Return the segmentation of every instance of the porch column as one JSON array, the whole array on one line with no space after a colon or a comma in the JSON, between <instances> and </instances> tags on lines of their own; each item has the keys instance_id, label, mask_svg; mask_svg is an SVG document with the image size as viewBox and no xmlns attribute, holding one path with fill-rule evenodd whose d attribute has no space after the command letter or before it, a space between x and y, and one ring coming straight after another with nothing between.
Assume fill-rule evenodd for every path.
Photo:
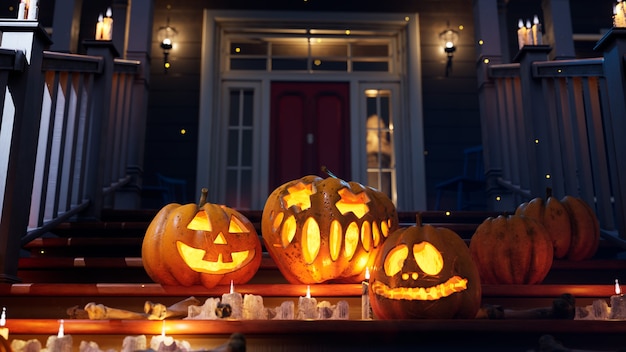
<instances>
[{"instance_id":1,"label":"porch column","mask_svg":"<svg viewBox=\"0 0 626 352\"><path fill-rule=\"evenodd\" d=\"M502 174L502 156L497 137L499 132L497 121L498 117L497 96L494 82L488 76L489 65L502 63L502 54L499 17L498 0L476 0L473 2L477 60L478 94L481 118L481 129L485 171L487 183L487 209L498 211L508 211L515 207L513 195L508 191L498 185L498 180Z\"/></svg>"},{"instance_id":2,"label":"porch column","mask_svg":"<svg viewBox=\"0 0 626 352\"><path fill-rule=\"evenodd\" d=\"M52 39L53 42L49 50L60 52L73 53L77 52L79 32L80 32L80 23L83 0L55 0L54 5L53 23L52 26L53 30Z\"/></svg>"},{"instance_id":3,"label":"porch column","mask_svg":"<svg viewBox=\"0 0 626 352\"><path fill-rule=\"evenodd\" d=\"M127 174L131 176L130 182L117 191L115 198L115 208L124 209L136 209L141 208L141 192L143 177L143 165L146 123L150 77L150 60L153 24L153 14L154 0L133 0L130 7L129 16L128 39L126 55L128 60L136 60L141 62L139 73L135 78L132 90L132 110L131 124L129 133L134 144L129 144L127 159Z\"/></svg>"},{"instance_id":4,"label":"porch column","mask_svg":"<svg viewBox=\"0 0 626 352\"><path fill-rule=\"evenodd\" d=\"M545 30L544 43L553 48L548 57L552 60L572 59L576 57L575 52L573 38L573 33L569 0L542 0L542 7L544 19Z\"/></svg>"},{"instance_id":5,"label":"porch column","mask_svg":"<svg viewBox=\"0 0 626 352\"><path fill-rule=\"evenodd\" d=\"M126 29L127 31L126 25L128 13L128 0L113 0L112 7L112 17L114 21L113 24L112 40L114 45L119 51L121 58L126 58ZM151 16L152 14L147 12L148 9L144 9L144 16Z\"/></svg>"}]
</instances>

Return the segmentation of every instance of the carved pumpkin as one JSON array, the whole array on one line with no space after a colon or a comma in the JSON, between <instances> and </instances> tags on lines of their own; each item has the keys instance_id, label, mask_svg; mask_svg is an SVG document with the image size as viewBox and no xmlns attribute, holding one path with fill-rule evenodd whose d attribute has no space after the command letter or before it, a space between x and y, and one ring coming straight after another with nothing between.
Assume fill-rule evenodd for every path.
<instances>
[{"instance_id":1,"label":"carved pumpkin","mask_svg":"<svg viewBox=\"0 0 626 352\"><path fill-rule=\"evenodd\" d=\"M384 193L356 182L347 182L333 176L324 179L313 174L299 179L290 181L276 188L267 199L262 216L262 236L267 250L283 275L292 284L312 284L326 282L356 283L363 280L366 267L372 264L376 249L392 231L398 228L398 216L394 205Z\"/></svg>"},{"instance_id":2,"label":"carved pumpkin","mask_svg":"<svg viewBox=\"0 0 626 352\"><path fill-rule=\"evenodd\" d=\"M541 283L548 273L552 265L554 248L550 236L544 226L537 221L528 217L518 215L500 216L495 218L491 217L484 220L477 228L471 239L469 248L473 259L480 273L482 283L491 284L536 284Z\"/></svg>"},{"instance_id":3,"label":"carved pumpkin","mask_svg":"<svg viewBox=\"0 0 626 352\"><path fill-rule=\"evenodd\" d=\"M207 190L203 188L202 197L198 205L194 204L181 205L174 203L167 205L160 210L150 224L143 239L142 250L143 265L148 275L156 282L166 285L177 285L188 286L200 284L208 288L232 282L240 284L247 282L255 275L260 265L262 254L261 242L253 225L247 218L237 211L222 205L206 203Z\"/></svg>"},{"instance_id":4,"label":"carved pumpkin","mask_svg":"<svg viewBox=\"0 0 626 352\"><path fill-rule=\"evenodd\" d=\"M471 257L467 244L459 235L450 229L422 224L419 214L416 225L398 230L391 234L384 243L377 255L371 271L370 296L372 311L378 319L422 319L475 318L481 304L481 286L479 273Z\"/></svg>"},{"instance_id":5,"label":"carved pumpkin","mask_svg":"<svg viewBox=\"0 0 626 352\"><path fill-rule=\"evenodd\" d=\"M515 214L530 217L543 224L553 241L555 258L579 261L593 258L599 246L600 232L598 219L591 207L581 199L573 196L566 196L560 200L552 196L551 187L546 190L546 199L535 198L526 203L522 203L516 210Z\"/></svg>"}]
</instances>

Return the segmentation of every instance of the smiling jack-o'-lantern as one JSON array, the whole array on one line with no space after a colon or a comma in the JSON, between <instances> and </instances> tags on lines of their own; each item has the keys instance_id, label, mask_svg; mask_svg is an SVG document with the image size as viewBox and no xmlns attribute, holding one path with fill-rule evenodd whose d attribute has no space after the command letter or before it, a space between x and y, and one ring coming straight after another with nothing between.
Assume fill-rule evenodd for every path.
<instances>
[{"instance_id":1,"label":"smiling jack-o'-lantern","mask_svg":"<svg viewBox=\"0 0 626 352\"><path fill-rule=\"evenodd\" d=\"M347 182L336 177L329 173L330 177L324 179L320 177L311 175L285 183L273 191L267 199L262 216L262 234L267 250L283 275L292 284L310 284L328 282L357 283L363 279L366 267L371 265L377 249L391 232L398 228L398 216L394 205L384 193L356 182Z\"/></svg>"},{"instance_id":2,"label":"smiling jack-o'-lantern","mask_svg":"<svg viewBox=\"0 0 626 352\"><path fill-rule=\"evenodd\" d=\"M174 203L167 205L160 210L150 224L143 239L142 250L143 265L148 275L156 282L166 285L177 285L188 286L200 284L208 288L232 282L240 284L249 281L256 273L260 265L262 254L261 242L253 225L247 218L237 211L222 205L206 203L207 192L204 188L199 205L193 204L182 205Z\"/></svg>"},{"instance_id":3,"label":"smiling jack-o'-lantern","mask_svg":"<svg viewBox=\"0 0 626 352\"><path fill-rule=\"evenodd\" d=\"M475 318L481 303L481 286L479 274L465 242L451 229L422 225L419 214L417 225L397 230L388 237L378 253L371 271L369 290L372 310L377 319L426 319Z\"/></svg>"}]
</instances>

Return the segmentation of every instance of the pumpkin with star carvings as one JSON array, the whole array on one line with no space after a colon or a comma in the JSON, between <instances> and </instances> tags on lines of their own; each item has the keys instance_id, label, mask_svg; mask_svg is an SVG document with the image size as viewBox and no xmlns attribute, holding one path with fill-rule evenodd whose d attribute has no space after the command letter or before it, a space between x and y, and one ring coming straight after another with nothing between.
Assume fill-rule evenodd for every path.
<instances>
[{"instance_id":1,"label":"pumpkin with star carvings","mask_svg":"<svg viewBox=\"0 0 626 352\"><path fill-rule=\"evenodd\" d=\"M292 284L313 284L326 282L347 283L358 283L364 279L365 269L372 264L377 248L381 245L387 236L399 226L398 214L394 205L387 195L375 189L356 182L347 182L327 172L330 176L326 178L310 175L285 183L274 190L267 199L262 214L262 236L268 252L285 278Z\"/></svg>"},{"instance_id":2,"label":"pumpkin with star carvings","mask_svg":"<svg viewBox=\"0 0 626 352\"><path fill-rule=\"evenodd\" d=\"M159 211L150 224L145 234L142 245L142 262L147 273L155 282L165 285L185 286L200 285L209 288L230 283L243 284L250 280L257 272L261 262L262 254L261 242L253 225L246 217L237 211L225 206L206 202L207 190L203 189L199 204L187 204L183 205L175 203L168 204Z\"/></svg>"},{"instance_id":3,"label":"pumpkin with star carvings","mask_svg":"<svg viewBox=\"0 0 626 352\"><path fill-rule=\"evenodd\" d=\"M377 319L446 319L457 318L462 319L475 318L480 307L482 290L479 272L471 257L467 244L457 233L449 229L421 223L421 217L418 213L416 225L397 230L388 237L377 254L374 265L370 271L369 294L372 311Z\"/></svg>"}]
</instances>

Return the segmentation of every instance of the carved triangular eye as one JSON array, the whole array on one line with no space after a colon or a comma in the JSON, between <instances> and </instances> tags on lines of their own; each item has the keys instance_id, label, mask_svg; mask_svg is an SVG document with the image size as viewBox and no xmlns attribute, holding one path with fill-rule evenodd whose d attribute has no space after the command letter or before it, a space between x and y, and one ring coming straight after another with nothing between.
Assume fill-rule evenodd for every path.
<instances>
[{"instance_id":1,"label":"carved triangular eye","mask_svg":"<svg viewBox=\"0 0 626 352\"><path fill-rule=\"evenodd\" d=\"M250 232L248 228L242 223L240 219L239 219L235 216L231 216L230 222L229 225L229 232L232 233L248 233Z\"/></svg>"},{"instance_id":2,"label":"carved triangular eye","mask_svg":"<svg viewBox=\"0 0 626 352\"><path fill-rule=\"evenodd\" d=\"M418 265L426 274L431 275L437 275L442 269L444 264L442 254L433 245L428 242L421 242L413 245L413 254Z\"/></svg>"},{"instance_id":3,"label":"carved triangular eye","mask_svg":"<svg viewBox=\"0 0 626 352\"><path fill-rule=\"evenodd\" d=\"M187 229L191 230L208 231L212 231L212 227L211 222L206 213L207 212L200 210L196 215L190 222L187 226Z\"/></svg>"},{"instance_id":4,"label":"carved triangular eye","mask_svg":"<svg viewBox=\"0 0 626 352\"><path fill-rule=\"evenodd\" d=\"M390 251L385 259L384 264L384 270L386 275L390 277L393 276L402 271L404 264L408 256L408 247L405 245L399 245Z\"/></svg>"}]
</instances>

